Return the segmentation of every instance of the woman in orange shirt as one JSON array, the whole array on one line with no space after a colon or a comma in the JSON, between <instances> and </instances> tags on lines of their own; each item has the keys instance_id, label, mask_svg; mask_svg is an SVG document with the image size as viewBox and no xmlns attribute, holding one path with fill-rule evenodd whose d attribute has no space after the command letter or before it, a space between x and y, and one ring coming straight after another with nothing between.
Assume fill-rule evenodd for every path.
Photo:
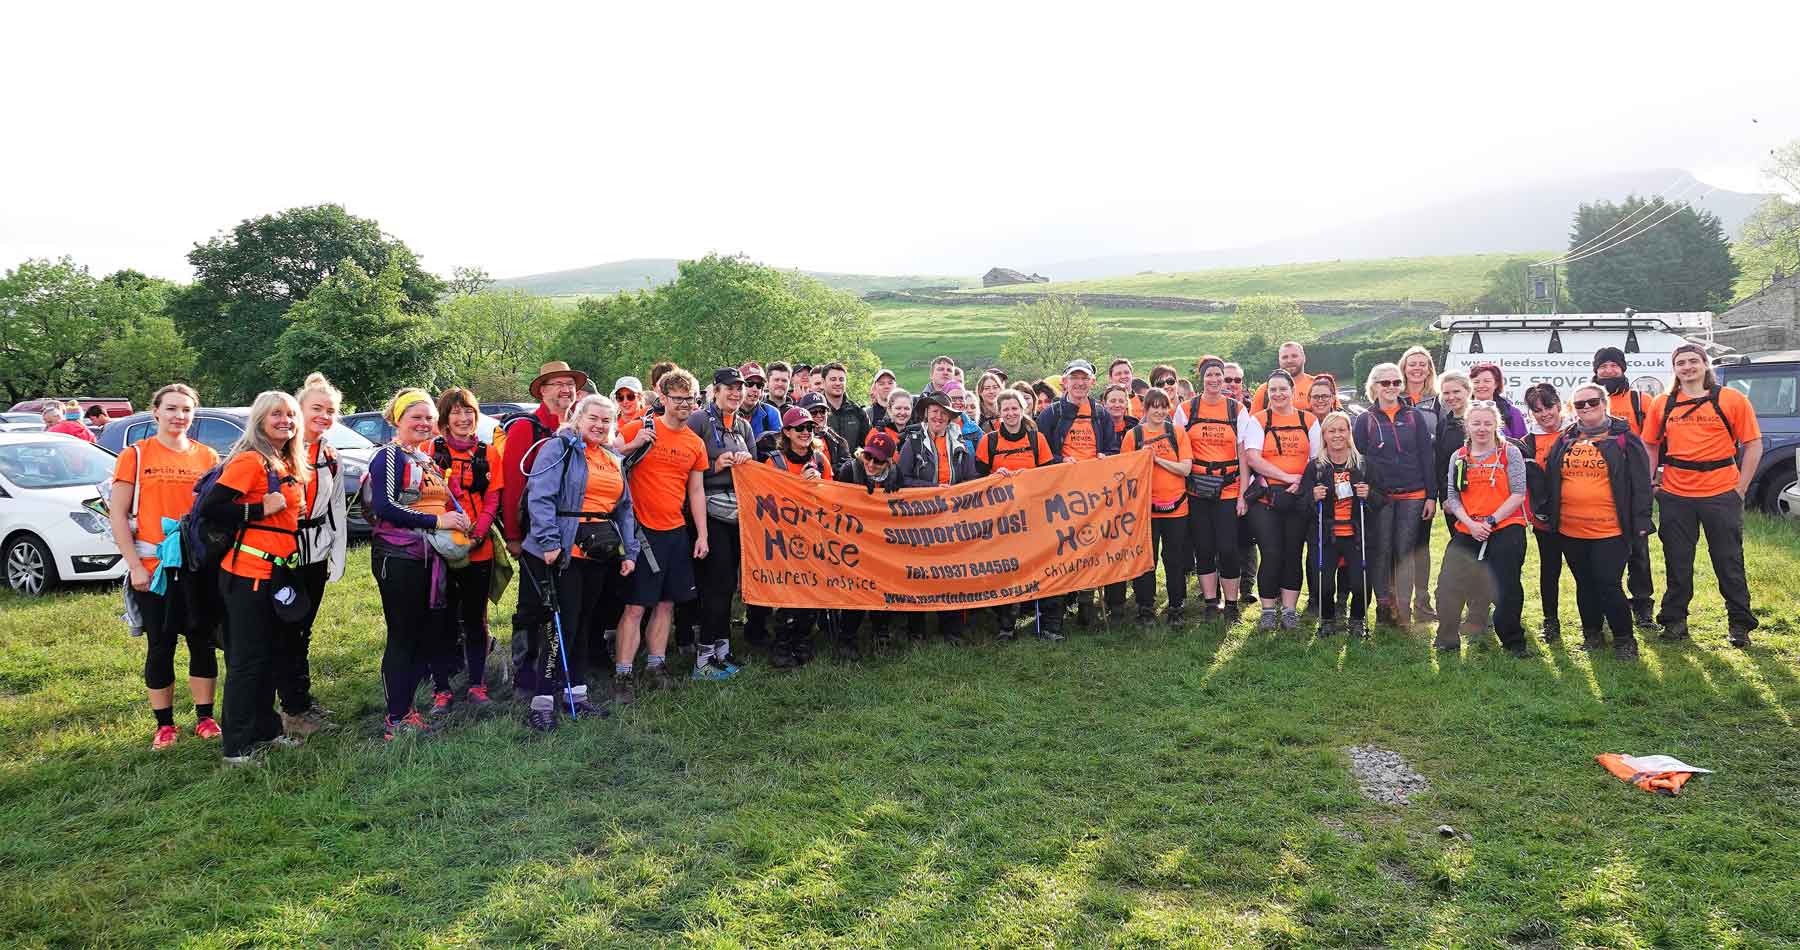
<instances>
[{"instance_id":1,"label":"woman in orange shirt","mask_svg":"<svg viewBox=\"0 0 1800 950\"><path fill-rule=\"evenodd\" d=\"M213 632L218 623L207 592L196 587L211 576L192 569L164 569L161 593L152 592L152 581L160 563L153 553L165 538L163 518L179 520L194 506L193 486L219 461L213 449L186 437L200 400L194 390L180 383L160 388L151 399L157 434L125 449L118 458L108 509L115 542L129 569L126 595L147 636L144 680L156 727L151 748L161 750L173 744L180 734L173 720L174 656L178 639L185 636L189 647L189 687L196 714L195 736L218 739L222 732L212 713L218 672Z\"/></svg>"},{"instance_id":2,"label":"woman in orange shirt","mask_svg":"<svg viewBox=\"0 0 1800 950\"><path fill-rule=\"evenodd\" d=\"M1692 565L1703 530L1720 592L1726 604L1730 645L1744 648L1758 622L1752 610L1744 568L1742 534L1744 500L1763 453L1760 425L1747 396L1733 389L1720 386L1702 347L1685 343L1673 350L1674 379L1666 396L1652 400L1641 434L1649 452L1650 470L1660 481L1657 494L1666 576L1664 597L1656 620L1664 627L1663 640L1682 640L1688 638L1688 609L1693 591Z\"/></svg>"},{"instance_id":3,"label":"woman in orange shirt","mask_svg":"<svg viewBox=\"0 0 1800 950\"><path fill-rule=\"evenodd\" d=\"M1296 406L1293 379L1285 370L1274 370L1264 387L1268 408L1248 416L1241 422L1247 464L1260 478L1263 488L1254 504L1248 505L1250 522L1262 557L1257 582L1263 611L1257 627L1261 630L1298 629L1300 617L1296 608L1304 574L1302 558L1310 504L1298 495L1302 475L1320 445L1319 425L1311 413Z\"/></svg>"},{"instance_id":4,"label":"woman in orange shirt","mask_svg":"<svg viewBox=\"0 0 1800 950\"><path fill-rule=\"evenodd\" d=\"M1053 458L1048 442L1025 411L1026 401L1032 395L1013 389L1001 391L995 400L998 416L997 424L978 441L975 456L977 471L982 476L998 474L1004 477L1050 464ZM1034 601L1035 635L1041 639L1054 642L1064 639L1061 633L1063 614L1062 597L1055 595ZM1014 640L1017 635L1018 604L1010 604L995 608L999 640Z\"/></svg>"},{"instance_id":5,"label":"woman in orange shirt","mask_svg":"<svg viewBox=\"0 0 1800 950\"><path fill-rule=\"evenodd\" d=\"M1221 586L1224 593L1224 607L1230 621L1236 621L1240 594L1239 522L1245 510L1240 498L1245 477L1238 431L1241 403L1224 392L1225 364L1218 356L1207 355L1198 362L1202 390L1182 407L1179 424L1185 427L1193 464L1192 478L1188 479L1189 540L1205 606L1203 622L1216 620Z\"/></svg>"},{"instance_id":6,"label":"woman in orange shirt","mask_svg":"<svg viewBox=\"0 0 1800 950\"><path fill-rule=\"evenodd\" d=\"M1548 489L1545 480L1545 464L1552 448L1569 423L1563 416L1560 393L1552 383L1536 383L1526 390L1523 397L1532 431L1518 442L1527 466L1528 493L1526 511L1539 556L1539 594L1543 617L1541 637L1546 644L1560 642L1560 590L1564 561L1560 536L1545 516Z\"/></svg>"},{"instance_id":7,"label":"woman in orange shirt","mask_svg":"<svg viewBox=\"0 0 1800 950\"><path fill-rule=\"evenodd\" d=\"M1572 395L1577 421L1556 438L1544 461L1546 489L1540 516L1558 536L1559 546L1576 580L1577 604L1583 627L1583 649L1596 650L1604 647L1604 625L1611 624L1616 658L1634 661L1638 655L1630 607L1622 586L1622 577L1635 540L1648 537L1651 527L1651 502L1648 455L1640 439L1630 431L1629 421L1610 416L1608 392L1595 382L1577 386Z\"/></svg>"},{"instance_id":8,"label":"woman in orange shirt","mask_svg":"<svg viewBox=\"0 0 1800 950\"><path fill-rule=\"evenodd\" d=\"M1150 388L1142 398L1147 419L1131 431L1121 443L1122 453L1149 447L1155 452L1150 489L1152 517L1151 521L1152 567L1132 581L1139 623L1154 620L1155 574L1154 560L1160 551L1169 597L1165 620L1169 624L1183 623L1187 572L1193 564L1188 549L1186 480L1194 465L1190 442L1169 420L1171 405L1169 394L1160 388Z\"/></svg>"},{"instance_id":9,"label":"woman in orange shirt","mask_svg":"<svg viewBox=\"0 0 1800 950\"><path fill-rule=\"evenodd\" d=\"M1526 651L1520 620L1523 596L1520 576L1525 553L1526 468L1520 448L1498 437L1503 424L1500 407L1490 400L1471 402L1464 419L1468 442L1453 453L1446 471L1445 508L1456 524L1445 553L1438 582L1438 629L1434 644L1439 651L1457 651L1461 643L1461 623L1466 605L1472 617L1486 617L1488 604L1494 604L1493 626L1504 648L1514 656L1525 657Z\"/></svg>"},{"instance_id":10,"label":"woman in orange shirt","mask_svg":"<svg viewBox=\"0 0 1800 950\"><path fill-rule=\"evenodd\" d=\"M285 735L274 705L278 679L298 649L298 617L280 615L305 598L293 573L298 566L298 517L310 472L304 461L299 404L285 392L270 391L260 394L252 405L246 427L210 491L197 502L206 525L231 528L235 540L222 559L218 582L225 613L225 657L228 670L223 697L223 752L226 762L236 765L250 764L257 745L299 745L299 738Z\"/></svg>"},{"instance_id":11,"label":"woman in orange shirt","mask_svg":"<svg viewBox=\"0 0 1800 950\"><path fill-rule=\"evenodd\" d=\"M450 674L459 661L466 674L466 701L477 707L490 704L485 677L490 644L487 615L493 564L493 543L488 536L499 510L505 470L499 449L478 439L479 404L473 391L458 387L445 390L436 401L441 432L431 443L432 460L445 475L451 494L473 523L469 536L474 543L466 566L449 570L446 580L446 593L452 634L443 642L450 652L433 664L434 684L433 716L448 712L452 701ZM454 650L460 637L461 655Z\"/></svg>"}]
</instances>

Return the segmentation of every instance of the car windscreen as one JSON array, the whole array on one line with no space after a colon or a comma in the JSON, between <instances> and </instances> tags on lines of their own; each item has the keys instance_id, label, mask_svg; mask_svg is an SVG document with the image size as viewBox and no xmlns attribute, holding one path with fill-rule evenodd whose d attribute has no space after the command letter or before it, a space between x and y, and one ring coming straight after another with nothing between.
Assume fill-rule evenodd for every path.
<instances>
[{"instance_id":1,"label":"car windscreen","mask_svg":"<svg viewBox=\"0 0 1800 950\"><path fill-rule=\"evenodd\" d=\"M89 443L65 436L25 442L0 445L0 472L12 483L22 489L49 489L98 484L112 476L116 459L111 454Z\"/></svg>"},{"instance_id":2,"label":"car windscreen","mask_svg":"<svg viewBox=\"0 0 1800 950\"><path fill-rule=\"evenodd\" d=\"M335 423L326 433L327 442L336 450L346 450L373 449L374 444L358 432L340 423Z\"/></svg>"}]
</instances>

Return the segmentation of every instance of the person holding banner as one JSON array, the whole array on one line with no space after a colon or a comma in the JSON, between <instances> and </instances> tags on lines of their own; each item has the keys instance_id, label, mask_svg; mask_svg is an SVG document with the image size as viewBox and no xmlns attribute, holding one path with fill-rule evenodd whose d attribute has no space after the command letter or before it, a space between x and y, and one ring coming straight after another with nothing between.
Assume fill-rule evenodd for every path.
<instances>
[{"instance_id":1,"label":"person holding banner","mask_svg":"<svg viewBox=\"0 0 1800 950\"><path fill-rule=\"evenodd\" d=\"M1743 502L1763 454L1762 436L1754 408L1743 393L1720 385L1701 346L1689 343L1676 347L1673 354L1674 379L1666 396L1653 401L1642 431L1652 472L1663 466L1657 496L1666 573L1665 590L1657 621L1664 627L1663 640L1688 640L1688 609L1693 591L1692 565L1703 530L1720 593L1726 603L1729 644L1746 648L1759 622L1752 611L1743 555Z\"/></svg>"},{"instance_id":2,"label":"person holding banner","mask_svg":"<svg viewBox=\"0 0 1800 950\"><path fill-rule=\"evenodd\" d=\"M835 481L862 486L872 495L878 490L888 495L901 489L899 467L893 462L899 446L898 437L879 427L870 433L864 446L855 452L850 463L836 470ZM839 613L843 624L838 648L841 659L853 662L862 658L858 640L862 624L871 611L845 610ZM876 611L874 615L872 629L877 648L886 649L892 645L888 612ZM910 413L911 396L903 390L895 390L896 394L905 394L905 408ZM892 420L890 416L883 420L884 426ZM746 607L750 610L767 608Z\"/></svg>"},{"instance_id":3,"label":"person holding banner","mask_svg":"<svg viewBox=\"0 0 1800 950\"><path fill-rule=\"evenodd\" d=\"M1525 553L1526 466L1520 448L1498 437L1503 421L1499 407L1488 399L1471 402L1464 420L1468 436L1467 444L1454 452L1445 475L1446 509L1457 525L1444 555L1438 582L1438 627L1434 645L1439 651L1454 652L1461 647L1461 621L1466 607L1471 618L1485 618L1490 601L1494 608L1493 627L1504 648L1515 657L1525 657L1526 649L1520 620L1523 598L1520 576Z\"/></svg>"},{"instance_id":4,"label":"person holding banner","mask_svg":"<svg viewBox=\"0 0 1800 950\"><path fill-rule=\"evenodd\" d=\"M820 427L812 414L797 407L790 407L783 415L780 440L774 452L766 457L765 463L779 470L810 481L833 481L833 468L830 458L816 443L815 434ZM810 633L818 611L790 605L782 609L770 662L776 669L789 669L810 662L814 655ZM823 612L828 622L830 612ZM733 523L734 540L736 527Z\"/></svg>"},{"instance_id":5,"label":"person holding banner","mask_svg":"<svg viewBox=\"0 0 1800 950\"><path fill-rule=\"evenodd\" d=\"M1225 609L1234 621L1240 604L1239 522L1245 511L1242 496L1243 453L1237 436L1242 404L1224 391L1225 363L1217 356L1207 355L1200 360L1201 392L1187 402L1178 413L1186 430L1194 469L1187 480L1189 541L1205 605L1203 621L1216 620L1221 586L1224 593Z\"/></svg>"},{"instance_id":6,"label":"person holding banner","mask_svg":"<svg viewBox=\"0 0 1800 950\"><path fill-rule=\"evenodd\" d=\"M695 665L691 679L717 681L735 676L741 665L730 660L731 607L738 590L741 556L738 544L738 501L733 482L732 467L753 463L754 429L744 409L748 385L739 369L725 367L715 370L712 400L703 410L688 417L688 428L707 446L708 469L702 480L712 550L698 566L701 631L695 642ZM750 607L745 627L760 628L766 621L767 609Z\"/></svg>"},{"instance_id":7,"label":"person holding banner","mask_svg":"<svg viewBox=\"0 0 1800 950\"><path fill-rule=\"evenodd\" d=\"M1374 489L1352 436L1350 417L1340 409L1327 414L1322 423L1320 451L1302 477L1301 496L1312 501L1316 542L1315 563L1307 566L1313 581L1313 598L1320 606L1319 636L1342 632L1358 638L1366 637L1366 585L1368 508L1384 506L1387 496ZM1343 563L1343 583L1350 593L1348 624L1340 623L1337 617L1339 562Z\"/></svg>"},{"instance_id":8,"label":"person holding banner","mask_svg":"<svg viewBox=\"0 0 1800 950\"><path fill-rule=\"evenodd\" d=\"M1055 462L1078 462L1118 453L1118 435L1106 406L1091 395L1095 374L1093 364L1084 358L1069 361L1060 380L1065 393L1037 416L1037 428L1046 438ZM1093 620L1093 599L1091 590L1075 593L1078 625L1087 626ZM1119 606L1123 607L1121 587Z\"/></svg>"},{"instance_id":9,"label":"person holding banner","mask_svg":"<svg viewBox=\"0 0 1800 950\"><path fill-rule=\"evenodd\" d=\"M985 434L976 447L976 462L979 474L1008 476L1053 463L1048 440L1037 430L1025 413L1024 395L1014 390L1004 390L996 396L995 404L999 414L996 426ZM1036 636L1051 641L1062 641L1062 602L1058 595L1036 600ZM996 609L1000 640L1011 640L1016 637L1017 605L1006 605Z\"/></svg>"},{"instance_id":10,"label":"person holding banner","mask_svg":"<svg viewBox=\"0 0 1800 950\"><path fill-rule=\"evenodd\" d=\"M1155 453L1150 489L1152 520L1152 568L1133 580L1133 591L1137 606L1137 619L1140 623L1154 621L1155 574L1154 559L1159 551L1164 569L1168 603L1165 620L1169 625L1184 623L1186 576L1192 561L1187 549L1187 478L1194 466L1190 441L1169 422L1171 399L1162 388L1150 388L1142 398L1147 419L1128 433L1120 450L1133 451L1149 446Z\"/></svg>"},{"instance_id":11,"label":"person holding banner","mask_svg":"<svg viewBox=\"0 0 1800 950\"><path fill-rule=\"evenodd\" d=\"M959 417L942 391L931 391L915 399L915 412L922 414L922 424L907 429L901 448L898 466L903 487L925 487L957 484L977 478L973 460L958 433L951 430L951 422ZM938 611L940 635L953 644L961 644L962 610ZM923 613L914 613L909 616L909 632L915 639L923 636Z\"/></svg>"},{"instance_id":12,"label":"person holding banner","mask_svg":"<svg viewBox=\"0 0 1800 950\"><path fill-rule=\"evenodd\" d=\"M1258 588L1262 609L1258 630L1295 629L1300 625L1297 605L1304 574L1302 561L1305 536L1309 522L1308 501L1300 496L1300 481L1309 462L1318 452L1321 431L1312 413L1294 406L1294 379L1284 370L1276 369L1263 387L1268 403L1267 409L1248 415L1241 423L1247 465L1258 475L1261 489L1248 514L1261 555Z\"/></svg>"},{"instance_id":13,"label":"person holding banner","mask_svg":"<svg viewBox=\"0 0 1800 950\"><path fill-rule=\"evenodd\" d=\"M619 458L610 449L617 406L607 396L587 395L576 404L551 441L537 452L525 491L532 517L521 563L539 586L554 587L552 634L533 651L544 658L526 724L541 733L555 730L558 710L569 710L575 720L606 717L605 705L591 701L585 676L595 624L591 622L609 588L617 590L616 578L630 578L641 551L629 491Z\"/></svg>"}]
</instances>

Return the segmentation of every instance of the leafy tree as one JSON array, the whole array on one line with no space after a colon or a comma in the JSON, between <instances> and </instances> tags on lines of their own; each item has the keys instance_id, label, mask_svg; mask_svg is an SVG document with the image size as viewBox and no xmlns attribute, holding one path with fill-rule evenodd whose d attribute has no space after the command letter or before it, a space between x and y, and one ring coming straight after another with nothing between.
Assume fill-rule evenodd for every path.
<instances>
[{"instance_id":1,"label":"leafy tree","mask_svg":"<svg viewBox=\"0 0 1800 950\"><path fill-rule=\"evenodd\" d=\"M451 298L441 305L441 325L444 331L445 377L476 392L483 400L526 398L528 382L544 362L557 357L550 352L571 314L556 307L551 301L518 290L500 291L489 290Z\"/></svg>"},{"instance_id":2,"label":"leafy tree","mask_svg":"<svg viewBox=\"0 0 1800 950\"><path fill-rule=\"evenodd\" d=\"M1772 278L1800 273L1800 139L1772 152L1772 161L1764 170L1765 175L1784 186L1787 194L1770 194L1743 223L1739 240L1733 244L1734 257L1740 265L1742 271L1733 296L1741 297L1760 289Z\"/></svg>"},{"instance_id":3,"label":"leafy tree","mask_svg":"<svg viewBox=\"0 0 1800 950\"><path fill-rule=\"evenodd\" d=\"M1286 341L1312 342L1318 338L1318 332L1306 318L1297 301L1277 295L1253 295L1237 301L1233 321L1240 333L1227 348L1229 360L1243 365L1247 378L1264 377L1276 367L1279 346Z\"/></svg>"},{"instance_id":4,"label":"leafy tree","mask_svg":"<svg viewBox=\"0 0 1800 950\"><path fill-rule=\"evenodd\" d=\"M182 340L173 320L167 313L167 303L174 285L149 278L135 271L121 271L102 279L97 289L97 307L109 330L90 360L83 361L84 389L92 393L130 398L137 406L144 406L154 390L171 381L191 382L198 355Z\"/></svg>"},{"instance_id":5,"label":"leafy tree","mask_svg":"<svg viewBox=\"0 0 1800 950\"><path fill-rule=\"evenodd\" d=\"M446 285L451 296L460 297L481 294L494 284L495 280L481 267L456 266L452 268L452 276Z\"/></svg>"},{"instance_id":6,"label":"leafy tree","mask_svg":"<svg viewBox=\"0 0 1800 950\"><path fill-rule=\"evenodd\" d=\"M1550 278L1547 271L1535 276L1531 269L1532 260L1525 258L1511 258L1487 273L1483 291L1476 296L1454 300L1451 304L1451 312L1490 314L1526 314L1551 312L1551 301L1535 299L1532 290L1534 277ZM1557 286L1557 293L1565 297L1562 286Z\"/></svg>"},{"instance_id":7,"label":"leafy tree","mask_svg":"<svg viewBox=\"0 0 1800 950\"><path fill-rule=\"evenodd\" d=\"M670 359L706 378L717 366L734 366L749 358L768 360L778 356L842 360L850 370L852 391L859 391L871 379L877 361L867 345L874 333L868 304L849 294L828 288L814 278L757 264L743 257L710 255L699 260L681 262L675 282L651 290L582 300L556 342L555 354L605 381L627 374L640 375L656 360Z\"/></svg>"},{"instance_id":8,"label":"leafy tree","mask_svg":"<svg viewBox=\"0 0 1800 950\"><path fill-rule=\"evenodd\" d=\"M1034 379L1061 372L1070 360L1099 353L1105 348L1100 329L1087 308L1072 296L1052 295L1047 297L1014 305L1008 324L1008 334L1000 355L1001 363L1008 368L1012 377Z\"/></svg>"},{"instance_id":9,"label":"leafy tree","mask_svg":"<svg viewBox=\"0 0 1800 950\"><path fill-rule=\"evenodd\" d=\"M287 312L275 349L256 375L264 389L276 386L291 388L314 370L322 371L344 392L347 403L360 407L379 406L401 386L436 388L445 359L445 341L431 317L408 309L407 274L401 265L391 264L374 276L348 257L333 267L334 272Z\"/></svg>"},{"instance_id":10,"label":"leafy tree","mask_svg":"<svg viewBox=\"0 0 1800 950\"><path fill-rule=\"evenodd\" d=\"M200 371L211 389L226 401L244 401L266 387L264 367L285 327L283 316L333 276L344 261L352 261L367 275L395 270L401 312L431 314L445 285L420 267L417 257L404 243L383 233L375 221L350 215L340 205L326 204L292 209L240 222L230 233L219 235L193 249L188 256L197 280L171 303L179 328L200 356Z\"/></svg>"},{"instance_id":11,"label":"leafy tree","mask_svg":"<svg viewBox=\"0 0 1800 950\"><path fill-rule=\"evenodd\" d=\"M1714 214L1664 202L1660 196L1648 199L1631 196L1621 205L1603 201L1578 207L1570 239L1571 250L1603 234L1626 217L1636 215L1631 221L1601 240L1600 246L1625 236L1615 247L1568 263L1566 284L1572 305L1579 312L1618 312L1628 307L1651 312L1674 312L1722 309L1729 304L1732 285L1738 273L1718 218Z\"/></svg>"},{"instance_id":12,"label":"leafy tree","mask_svg":"<svg viewBox=\"0 0 1800 950\"><path fill-rule=\"evenodd\" d=\"M58 260L28 259L0 278L0 384L13 402L45 395L69 395L83 383L83 360L93 353L107 334L108 322L100 306L99 282L84 268L66 256Z\"/></svg>"}]
</instances>

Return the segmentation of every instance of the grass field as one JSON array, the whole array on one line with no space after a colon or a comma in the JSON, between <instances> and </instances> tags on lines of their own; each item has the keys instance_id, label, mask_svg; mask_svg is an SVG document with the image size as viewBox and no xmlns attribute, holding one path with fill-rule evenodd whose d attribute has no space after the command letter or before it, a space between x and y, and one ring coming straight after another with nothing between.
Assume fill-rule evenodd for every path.
<instances>
[{"instance_id":1,"label":"grass field","mask_svg":"<svg viewBox=\"0 0 1800 950\"><path fill-rule=\"evenodd\" d=\"M364 549L353 550L349 580L328 592L315 644L315 679L345 727L244 771L221 766L217 746L187 736L169 752L152 754L139 677L143 644L123 635L112 590L0 601L0 926L9 946L620 946L975 946L1066 945L1774 947L1800 945L1800 734L1799 529L1755 516L1746 541L1762 630L1749 651L1729 650L1703 559L1693 645L1648 645L1640 665L1537 644L1524 662L1485 646L1437 656L1421 634L1382 633L1368 644L1202 626L1079 632L1066 644L933 644L853 666L824 660L790 675L753 666L735 681L652 696L615 718L532 739L513 714L458 715L441 736L385 746L378 738L380 614ZM1400 752L1434 784L1409 807L1377 806L1360 797L1342 750L1369 743ZM1647 795L1608 776L1591 759L1600 752L1670 753L1715 770L1674 799ZM1473 838L1439 838L1440 822Z\"/></svg>"},{"instance_id":2,"label":"grass field","mask_svg":"<svg viewBox=\"0 0 1800 950\"><path fill-rule=\"evenodd\" d=\"M1541 259L1554 252L1522 252L1454 256L1344 260L1210 270L1181 273L1162 273L992 288L999 293L1021 293L1055 291L1190 297L1231 301L1252 294L1273 294L1307 300L1431 300L1446 302L1458 296L1474 296L1482 291L1487 273L1514 256Z\"/></svg>"},{"instance_id":3,"label":"grass field","mask_svg":"<svg viewBox=\"0 0 1800 950\"><path fill-rule=\"evenodd\" d=\"M872 304L877 335L873 346L884 365L895 371L901 385L915 392L928 381L930 360L939 355L951 355L961 365L985 365L997 360L1005 340L1011 307L995 305L938 306L896 301L877 301ZM1090 308L1090 313L1101 328L1104 354L1130 357L1144 376L1155 362L1170 362L1189 371L1202 353L1222 351L1241 328L1234 325L1235 312L1193 313L1148 309ZM1354 317L1314 316L1311 323L1323 331L1354 323Z\"/></svg>"}]
</instances>

